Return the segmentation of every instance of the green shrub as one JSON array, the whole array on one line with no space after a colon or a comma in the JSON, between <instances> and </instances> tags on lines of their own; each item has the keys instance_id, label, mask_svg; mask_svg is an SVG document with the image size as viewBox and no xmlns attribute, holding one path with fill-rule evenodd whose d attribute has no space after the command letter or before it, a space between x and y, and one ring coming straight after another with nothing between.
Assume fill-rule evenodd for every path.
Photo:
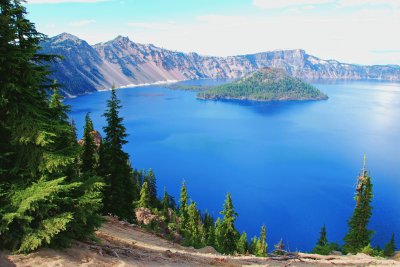
<instances>
[{"instance_id":1,"label":"green shrub","mask_svg":"<svg viewBox=\"0 0 400 267\"><path fill-rule=\"evenodd\" d=\"M374 257L384 257L384 255L383 251L372 247L371 244L369 244L363 248L360 252Z\"/></svg>"}]
</instances>

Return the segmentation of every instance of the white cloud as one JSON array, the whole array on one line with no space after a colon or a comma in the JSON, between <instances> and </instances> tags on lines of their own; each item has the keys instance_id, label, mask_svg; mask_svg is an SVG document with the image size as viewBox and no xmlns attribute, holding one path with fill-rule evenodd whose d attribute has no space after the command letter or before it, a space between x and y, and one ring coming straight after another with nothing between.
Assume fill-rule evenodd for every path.
<instances>
[{"instance_id":1,"label":"white cloud","mask_svg":"<svg viewBox=\"0 0 400 267\"><path fill-rule=\"evenodd\" d=\"M81 20L79 21L75 21L70 23L70 25L75 27L79 27L95 23L97 22L94 20Z\"/></svg>"},{"instance_id":2,"label":"white cloud","mask_svg":"<svg viewBox=\"0 0 400 267\"><path fill-rule=\"evenodd\" d=\"M340 7L356 7L377 6L386 6L398 8L400 7L400 0L339 0L339 2L338 3Z\"/></svg>"},{"instance_id":3,"label":"white cloud","mask_svg":"<svg viewBox=\"0 0 400 267\"><path fill-rule=\"evenodd\" d=\"M325 4L335 2L335 0L253 0L253 5L259 8L266 9L275 9L293 7L304 6L311 6Z\"/></svg>"},{"instance_id":4,"label":"white cloud","mask_svg":"<svg viewBox=\"0 0 400 267\"><path fill-rule=\"evenodd\" d=\"M161 30L162 30L166 29L171 30L172 27L180 27L176 23L171 21L166 21L168 22L163 22L159 23L155 22L131 22L127 23L127 25L133 28L142 29Z\"/></svg>"},{"instance_id":5,"label":"white cloud","mask_svg":"<svg viewBox=\"0 0 400 267\"><path fill-rule=\"evenodd\" d=\"M51 4L68 3L92 3L108 1L110 0L27 0L27 3L30 4Z\"/></svg>"},{"instance_id":6,"label":"white cloud","mask_svg":"<svg viewBox=\"0 0 400 267\"><path fill-rule=\"evenodd\" d=\"M135 42L150 43L175 50L188 52L193 51L208 55L224 56L260 52L281 49L304 49L309 53L324 59L336 59L343 62L365 64L400 64L400 54L392 53L374 53L370 51L387 50L397 50L400 45L400 35L393 34L393 25L400 25L400 11L392 9L361 9L352 13L338 13L329 16L313 14L289 13L277 16L232 16L213 14L198 16L193 20L184 24L175 24L170 28L167 23L158 22L149 24L137 22L131 26L148 28L139 31L139 28L133 28L122 33L134 37Z\"/></svg>"},{"instance_id":7,"label":"white cloud","mask_svg":"<svg viewBox=\"0 0 400 267\"><path fill-rule=\"evenodd\" d=\"M41 25L43 31L50 35L55 35L65 31L81 37L92 44L113 39L117 35L129 36L133 41L141 43L152 43L158 46L174 50L186 52L196 52L207 55L225 56L285 49L305 49L308 53L324 59L336 59L343 62L363 64L400 64L400 53L392 52L400 49L400 35L396 33L396 26L400 24L400 9L377 6L371 4L379 1L365 0L369 5L354 6L357 0L349 0L353 6L344 12L341 8L337 8L342 0L336 0L331 4L329 12L318 12L318 10L304 11L308 6L321 7L312 0L308 0L305 6L286 7L284 12L273 12L267 16L261 13L244 15L208 14L193 17L182 22L178 17L172 17L165 19L136 21L121 23L97 20L96 25L92 27L73 27L69 24L57 24L57 28L51 29ZM392 0L379 0L381 2L395 4ZM296 3L305 3L304 0L297 0ZM375 51L390 51L385 53Z\"/></svg>"}]
</instances>

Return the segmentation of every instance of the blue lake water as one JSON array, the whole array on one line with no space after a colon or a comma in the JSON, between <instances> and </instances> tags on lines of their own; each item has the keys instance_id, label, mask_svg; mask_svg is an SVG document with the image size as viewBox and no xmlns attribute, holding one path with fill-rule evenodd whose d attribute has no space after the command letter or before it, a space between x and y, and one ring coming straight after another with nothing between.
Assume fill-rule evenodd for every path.
<instances>
[{"instance_id":1,"label":"blue lake water","mask_svg":"<svg viewBox=\"0 0 400 267\"><path fill-rule=\"evenodd\" d=\"M196 92L171 90L161 86L152 86L121 89L116 92L124 105L121 111L129 136L125 149L131 156L132 165L139 169L154 168L160 195L164 187L178 200L182 180L186 181L189 194L202 210L208 209L215 217L219 215L226 193L231 192L236 210L239 214L236 225L239 231L246 230L249 237L258 235L262 224L267 225L267 241L271 249L282 237L290 250L310 251L317 240L321 226L326 223L329 240L341 243L347 230L347 220L353 211L355 182L363 163L363 154L367 154L367 166L374 183L373 216L369 227L375 231L373 243L384 245L394 231L400 241L400 84L375 82L338 82L314 84L321 90L329 95L329 100L314 102L273 102L269 103L196 100ZM96 128L100 130L104 123L103 112L111 92L98 92L65 101L72 106L71 114L82 137L85 113L90 112ZM191 84L214 84L220 81L201 80L185 82Z\"/></svg>"}]
</instances>

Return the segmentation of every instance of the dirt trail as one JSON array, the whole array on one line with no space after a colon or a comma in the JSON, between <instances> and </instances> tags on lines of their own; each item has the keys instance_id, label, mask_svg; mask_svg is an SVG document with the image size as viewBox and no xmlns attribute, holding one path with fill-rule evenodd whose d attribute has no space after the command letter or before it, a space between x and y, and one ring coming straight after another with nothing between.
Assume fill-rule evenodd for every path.
<instances>
[{"instance_id":1,"label":"dirt trail","mask_svg":"<svg viewBox=\"0 0 400 267\"><path fill-rule=\"evenodd\" d=\"M199 250L183 247L150 233L146 232L139 227L120 222L112 218L108 218L108 220L96 234L102 242L98 244L77 242L70 248L59 251L50 249L42 249L28 255L10 255L5 252L0 252L0 267L17 266L65 266L69 267L82 266L147 266L259 266L400 266L400 261L377 259L366 255L344 256L324 256L299 253L298 258L284 261L270 258L260 258L249 256L226 256L215 253L208 253L204 251L213 251L212 248Z\"/></svg>"}]
</instances>

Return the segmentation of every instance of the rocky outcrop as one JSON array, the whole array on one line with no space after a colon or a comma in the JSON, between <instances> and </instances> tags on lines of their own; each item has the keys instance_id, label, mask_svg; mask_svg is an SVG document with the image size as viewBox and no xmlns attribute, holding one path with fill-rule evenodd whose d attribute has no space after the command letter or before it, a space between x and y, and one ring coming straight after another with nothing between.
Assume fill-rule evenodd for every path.
<instances>
[{"instance_id":1,"label":"rocky outcrop","mask_svg":"<svg viewBox=\"0 0 400 267\"><path fill-rule=\"evenodd\" d=\"M149 209L141 207L135 210L136 219L138 223L139 224L148 225L152 223L153 222L157 223L161 221L159 217L153 214L152 213Z\"/></svg>"},{"instance_id":2,"label":"rocky outcrop","mask_svg":"<svg viewBox=\"0 0 400 267\"><path fill-rule=\"evenodd\" d=\"M150 44L141 44L133 42L127 37L119 36L113 40L91 46L87 42L67 33L63 33L50 39L42 44L42 52L47 53L61 55L64 60L58 60L51 64L52 78L57 79L59 83L63 85L63 93L68 96L78 95L99 90L109 89L114 83L117 87L122 86L172 80L173 81L179 80L209 78L238 78L250 73L262 67L273 67L283 69L293 76L304 79L350 79L355 80L368 79L394 81L400 81L400 65L383 65L365 66L343 63L333 60L323 60L308 54L303 50L287 50L266 52L254 54L225 57L202 56L196 53L184 53L160 48Z\"/></svg>"},{"instance_id":3,"label":"rocky outcrop","mask_svg":"<svg viewBox=\"0 0 400 267\"><path fill-rule=\"evenodd\" d=\"M101 133L96 130L91 131L90 133L93 138L97 149L99 149L102 142L102 138ZM83 138L78 141L79 146L80 144L82 147L85 143L85 140Z\"/></svg>"}]
</instances>

